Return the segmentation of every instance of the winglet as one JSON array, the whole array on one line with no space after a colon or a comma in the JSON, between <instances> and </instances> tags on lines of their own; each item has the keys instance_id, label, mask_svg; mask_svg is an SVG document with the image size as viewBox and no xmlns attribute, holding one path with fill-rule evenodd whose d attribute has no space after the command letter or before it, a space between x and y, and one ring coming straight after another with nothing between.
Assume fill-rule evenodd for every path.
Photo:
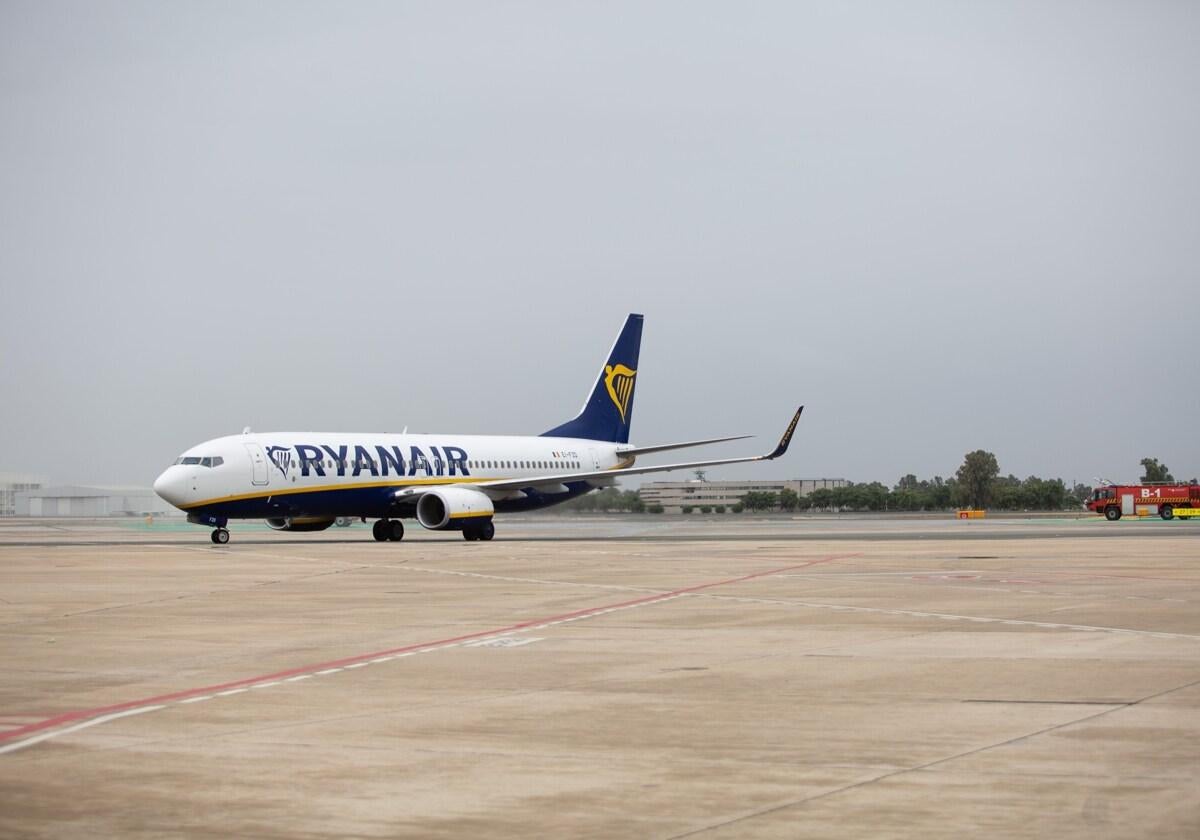
<instances>
[{"instance_id":1,"label":"winglet","mask_svg":"<svg viewBox=\"0 0 1200 840\"><path fill-rule=\"evenodd\" d=\"M777 458L786 453L804 407L800 406L796 412L774 451L765 457L768 460Z\"/></svg>"}]
</instances>

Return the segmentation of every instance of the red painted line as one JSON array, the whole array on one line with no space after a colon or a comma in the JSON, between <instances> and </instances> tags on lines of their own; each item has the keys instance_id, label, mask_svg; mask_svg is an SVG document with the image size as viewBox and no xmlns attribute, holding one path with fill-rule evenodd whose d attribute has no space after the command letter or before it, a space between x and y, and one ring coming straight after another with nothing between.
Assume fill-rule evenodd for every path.
<instances>
[{"instance_id":1,"label":"red painted line","mask_svg":"<svg viewBox=\"0 0 1200 840\"><path fill-rule=\"evenodd\" d=\"M803 563L673 590L626 601L583 609L554 616L529 620L506 626L437 640L418 643L290 669L224 683L189 689L111 705L67 712L38 722L0 733L0 743L74 722L146 706L163 704L198 696L314 672L426 648L451 644L493 635L513 632L542 624L555 623L604 611L650 603L711 588L738 583L853 557L858 554L841 554Z\"/></svg>"}]
</instances>

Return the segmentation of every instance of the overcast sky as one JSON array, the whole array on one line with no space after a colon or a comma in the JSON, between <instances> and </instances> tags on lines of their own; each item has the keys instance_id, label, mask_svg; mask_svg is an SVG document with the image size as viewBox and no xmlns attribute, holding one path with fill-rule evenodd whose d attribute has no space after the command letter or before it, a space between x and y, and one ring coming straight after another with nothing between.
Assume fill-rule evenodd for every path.
<instances>
[{"instance_id":1,"label":"overcast sky","mask_svg":"<svg viewBox=\"0 0 1200 840\"><path fill-rule=\"evenodd\" d=\"M700 451L717 457L770 448L798 402L809 406L786 459L711 471L710 477L837 477L893 483L904 473L952 475L968 449L993 450L1005 474L1136 479L1141 456L1158 456L1183 478L1200 473L1198 326L1200 322L1200 5L1193 2L869 3L68 3L2 1L0 16L0 469L39 472L58 482L147 484L187 446L241 429L538 433L575 414L626 312L646 313L632 437L643 444L749 432L761 438Z\"/></svg>"}]
</instances>

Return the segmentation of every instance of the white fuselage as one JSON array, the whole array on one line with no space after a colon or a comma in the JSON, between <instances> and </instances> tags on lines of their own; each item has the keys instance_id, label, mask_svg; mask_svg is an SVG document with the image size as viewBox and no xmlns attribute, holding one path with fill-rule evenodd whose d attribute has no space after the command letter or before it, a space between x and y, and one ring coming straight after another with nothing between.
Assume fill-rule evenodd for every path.
<instances>
[{"instance_id":1,"label":"white fuselage","mask_svg":"<svg viewBox=\"0 0 1200 840\"><path fill-rule=\"evenodd\" d=\"M202 512L221 518L258 518L276 516L375 516L387 511L397 489L436 485L471 485L501 479L533 478L614 469L631 462L620 458L619 450L628 446L581 439L526 436L512 436L287 432L283 433L250 433L213 439L188 450L154 482L154 490L173 505L189 512ZM529 509L549 505L611 481L591 479L584 488L540 482L536 494L509 490L491 494L498 508Z\"/></svg>"}]
</instances>

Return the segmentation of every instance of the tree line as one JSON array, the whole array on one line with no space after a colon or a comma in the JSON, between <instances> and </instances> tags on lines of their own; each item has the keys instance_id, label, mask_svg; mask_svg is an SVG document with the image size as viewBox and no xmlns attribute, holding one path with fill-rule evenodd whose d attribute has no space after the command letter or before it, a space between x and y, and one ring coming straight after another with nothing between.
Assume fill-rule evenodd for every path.
<instances>
[{"instance_id":1,"label":"tree line","mask_svg":"<svg viewBox=\"0 0 1200 840\"><path fill-rule=\"evenodd\" d=\"M964 508L1003 510L1040 510L1051 511L1077 509L1092 495L1093 487L1079 482L1069 489L1061 478L1001 476L996 455L982 449L967 454L954 476L920 479L910 472L890 488L880 482L850 483L843 487L817 489L804 497L787 488L780 492L752 491L742 496L739 502L728 506L703 502L683 506L683 513L740 513L744 511L934 511ZM558 508L565 512L590 512L663 513L662 505L646 505L637 492L609 488L574 499ZM1174 482L1169 469L1156 458L1143 458L1140 463L1143 469L1141 483Z\"/></svg>"}]
</instances>

